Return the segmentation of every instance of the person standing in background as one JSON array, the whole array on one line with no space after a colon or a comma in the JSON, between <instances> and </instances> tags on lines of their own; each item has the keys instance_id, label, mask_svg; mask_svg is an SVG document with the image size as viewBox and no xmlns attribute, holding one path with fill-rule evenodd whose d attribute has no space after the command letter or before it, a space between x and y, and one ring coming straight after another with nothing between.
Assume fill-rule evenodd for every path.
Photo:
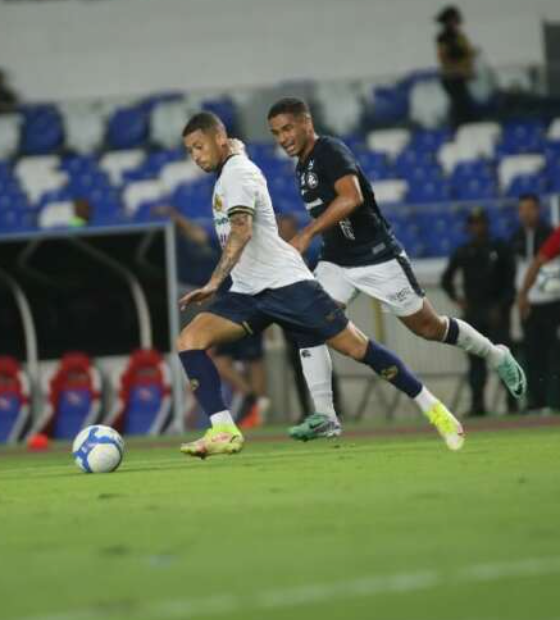
<instances>
[{"instance_id":1,"label":"person standing in background","mask_svg":"<svg viewBox=\"0 0 560 620\"><path fill-rule=\"evenodd\" d=\"M455 128L464 123L474 120L474 103L469 90L469 82L474 76L474 65L475 51L461 28L463 21L460 11L454 6L447 6L436 16L436 20L442 27L436 38L438 60L440 65L442 85L449 98L450 104L450 117L451 125Z\"/></svg>"},{"instance_id":2,"label":"person standing in background","mask_svg":"<svg viewBox=\"0 0 560 620\"><path fill-rule=\"evenodd\" d=\"M467 218L469 241L457 249L452 256L442 277L442 286L450 298L460 306L464 313L464 319L483 334L493 340L510 344L510 315L515 296L514 280L515 276L515 267L512 254L504 243L491 237L487 215L483 209L474 209ZM487 379L487 366L484 358L469 355L469 381L472 398L469 414L473 416L483 415L487 412L484 399L484 391ZM463 295L458 295L454 281L455 275L459 272L463 275ZM514 413L517 409L515 399L508 394L508 411Z\"/></svg>"},{"instance_id":3,"label":"person standing in background","mask_svg":"<svg viewBox=\"0 0 560 620\"><path fill-rule=\"evenodd\" d=\"M556 363L555 357L559 349L560 291L548 291L535 285L526 279L530 268L539 255L543 246L553 231L551 226L542 218L539 198L532 194L526 194L519 198L518 213L521 226L512 237L511 243L517 262L516 285L523 332L523 346L528 378L528 401L527 406L530 411L538 411L551 407L551 394L554 380L552 369Z\"/></svg>"}]
</instances>

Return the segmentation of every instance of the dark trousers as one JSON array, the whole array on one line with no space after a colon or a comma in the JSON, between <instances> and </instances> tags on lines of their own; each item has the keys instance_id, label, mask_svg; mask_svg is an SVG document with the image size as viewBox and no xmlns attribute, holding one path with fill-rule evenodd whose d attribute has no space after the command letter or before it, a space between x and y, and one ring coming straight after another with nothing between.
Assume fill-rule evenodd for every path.
<instances>
[{"instance_id":1,"label":"dark trousers","mask_svg":"<svg viewBox=\"0 0 560 620\"><path fill-rule=\"evenodd\" d=\"M560 365L560 301L551 303L539 304L531 306L531 311L527 319L523 323L523 332L524 336L523 345L528 385L528 409L537 409L554 406L551 401L553 392L560 381L558 369Z\"/></svg>"},{"instance_id":2,"label":"dark trousers","mask_svg":"<svg viewBox=\"0 0 560 620\"><path fill-rule=\"evenodd\" d=\"M511 343L510 330L510 313L509 308L503 310L498 316L494 315L487 309L478 309L474 311L467 312L464 318L469 324L495 343L504 344L509 347ZM471 392L471 413L476 414L482 414L486 412L484 396L484 391L487 380L488 373L486 360L477 356L469 355L469 364L468 379ZM513 412L517 411L517 402L508 392L507 397L508 412Z\"/></svg>"},{"instance_id":3,"label":"dark trousers","mask_svg":"<svg viewBox=\"0 0 560 620\"><path fill-rule=\"evenodd\" d=\"M474 119L474 103L468 89L468 82L465 78L459 77L442 77L442 85L448 96L450 101L450 120L453 127L457 127Z\"/></svg>"}]
</instances>

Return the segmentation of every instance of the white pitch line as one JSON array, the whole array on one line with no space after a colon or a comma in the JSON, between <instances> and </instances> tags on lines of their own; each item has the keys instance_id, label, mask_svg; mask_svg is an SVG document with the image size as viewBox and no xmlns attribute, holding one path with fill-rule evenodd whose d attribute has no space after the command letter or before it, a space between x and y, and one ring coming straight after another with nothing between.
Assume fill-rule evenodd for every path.
<instances>
[{"instance_id":1,"label":"white pitch line","mask_svg":"<svg viewBox=\"0 0 560 620\"><path fill-rule=\"evenodd\" d=\"M560 573L560 556L545 558L530 558L517 561L468 565L455 571L442 572L434 570L427 570L389 575L371 575L344 582L340 581L266 590L253 594L236 593L188 599L179 599L146 603L140 608L126 611L122 608L111 610L110 603L98 609L93 608L75 611L15 618L10 620L120 620L124 618L156 618L160 620L186 620L208 616L226 616L237 612L264 611L313 604L322 604L344 599L406 593L431 589L444 585L450 586L473 583L487 583L515 577L541 576Z\"/></svg>"}]
</instances>

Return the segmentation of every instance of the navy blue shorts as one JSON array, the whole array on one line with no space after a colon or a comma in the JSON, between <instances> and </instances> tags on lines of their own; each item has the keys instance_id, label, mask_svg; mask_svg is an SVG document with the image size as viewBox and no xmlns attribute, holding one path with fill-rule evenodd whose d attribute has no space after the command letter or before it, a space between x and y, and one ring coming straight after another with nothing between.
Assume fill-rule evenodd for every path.
<instances>
[{"instance_id":1,"label":"navy blue shorts","mask_svg":"<svg viewBox=\"0 0 560 620\"><path fill-rule=\"evenodd\" d=\"M274 322L287 331L300 347L316 346L325 342L343 331L348 326L348 320L343 311L315 280L305 280L277 289L267 289L253 296L229 291L218 295L204 311L221 316L244 327L247 334L257 334Z\"/></svg>"},{"instance_id":2,"label":"navy blue shorts","mask_svg":"<svg viewBox=\"0 0 560 620\"><path fill-rule=\"evenodd\" d=\"M257 361L263 358L263 337L262 333L256 333L244 337L239 340L233 342L222 344L216 347L216 355L218 355L230 357L237 361L243 361L248 362Z\"/></svg>"}]
</instances>

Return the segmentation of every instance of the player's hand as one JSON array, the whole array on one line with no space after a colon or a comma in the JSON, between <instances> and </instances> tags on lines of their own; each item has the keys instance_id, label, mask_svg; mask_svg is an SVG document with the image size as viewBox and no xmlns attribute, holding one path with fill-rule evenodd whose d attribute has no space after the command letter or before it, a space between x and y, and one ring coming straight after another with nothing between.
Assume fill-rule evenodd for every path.
<instances>
[{"instance_id":1,"label":"player's hand","mask_svg":"<svg viewBox=\"0 0 560 620\"><path fill-rule=\"evenodd\" d=\"M310 235L305 233L305 231L301 231L294 236L290 241L290 245L296 249L300 254L304 254L311 244L312 238Z\"/></svg>"},{"instance_id":2,"label":"player's hand","mask_svg":"<svg viewBox=\"0 0 560 620\"><path fill-rule=\"evenodd\" d=\"M521 318L524 320L529 316L531 309L527 294L521 294L518 296L517 303L518 307Z\"/></svg>"},{"instance_id":3,"label":"player's hand","mask_svg":"<svg viewBox=\"0 0 560 620\"><path fill-rule=\"evenodd\" d=\"M204 301L210 299L217 291L217 286L210 284L208 284L203 287L190 292L183 296L179 301L179 306L181 311L184 311L188 305L192 303L196 303L200 304Z\"/></svg>"},{"instance_id":4,"label":"player's hand","mask_svg":"<svg viewBox=\"0 0 560 620\"><path fill-rule=\"evenodd\" d=\"M242 155L246 154L246 149L245 144L240 139L233 138L228 139L228 143L230 150L231 154L238 155Z\"/></svg>"}]
</instances>

